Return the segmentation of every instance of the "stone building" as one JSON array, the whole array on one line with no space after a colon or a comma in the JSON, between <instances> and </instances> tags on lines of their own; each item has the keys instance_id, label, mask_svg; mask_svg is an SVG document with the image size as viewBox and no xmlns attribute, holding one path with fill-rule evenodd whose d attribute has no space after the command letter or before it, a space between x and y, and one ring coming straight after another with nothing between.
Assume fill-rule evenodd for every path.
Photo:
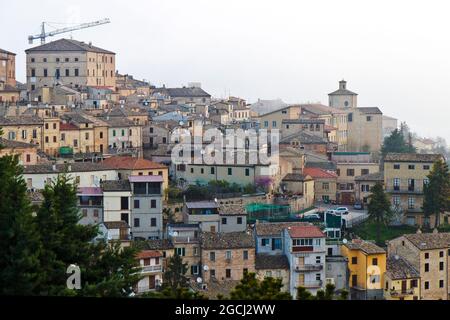
<instances>
[{"instance_id":1,"label":"stone building","mask_svg":"<svg viewBox=\"0 0 450 320\"><path fill-rule=\"evenodd\" d=\"M285 255L256 254L255 264L256 276L261 282L265 278L270 277L283 280L282 281L283 286L281 290L284 291L289 292L289 284L290 278L289 265L289 261Z\"/></svg>"},{"instance_id":2,"label":"stone building","mask_svg":"<svg viewBox=\"0 0 450 320\"><path fill-rule=\"evenodd\" d=\"M52 87L56 84L63 84L72 87L101 86L107 87L115 90L116 83L115 78L115 53L110 51L93 46L91 43L86 43L70 39L60 39L32 48L26 50L26 67L27 85L28 91L34 90L41 87Z\"/></svg>"},{"instance_id":3,"label":"stone building","mask_svg":"<svg viewBox=\"0 0 450 320\"><path fill-rule=\"evenodd\" d=\"M345 80L341 80L340 82L339 80L339 89L331 93L329 93L329 106L336 108L356 108L357 106L357 94L347 89L347 83Z\"/></svg>"},{"instance_id":4,"label":"stone building","mask_svg":"<svg viewBox=\"0 0 450 320\"><path fill-rule=\"evenodd\" d=\"M0 82L3 82L5 85L16 88L15 67L15 58L16 54L2 49L0 47Z\"/></svg>"}]
</instances>

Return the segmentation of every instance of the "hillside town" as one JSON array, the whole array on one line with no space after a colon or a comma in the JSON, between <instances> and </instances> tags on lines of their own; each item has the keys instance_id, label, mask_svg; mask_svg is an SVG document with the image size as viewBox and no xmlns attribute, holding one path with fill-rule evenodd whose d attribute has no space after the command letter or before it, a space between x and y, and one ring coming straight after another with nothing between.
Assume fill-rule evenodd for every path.
<instances>
[{"instance_id":1,"label":"hillside town","mask_svg":"<svg viewBox=\"0 0 450 320\"><path fill-rule=\"evenodd\" d=\"M140 248L134 260L141 266L139 282L133 287L133 295L155 294L162 289L172 258L179 257L185 265L189 290L210 299L228 297L247 274L254 273L259 282L269 278L281 279L282 291L300 300L305 292L315 297L332 285L336 294L352 300L450 300L450 199L436 210L429 202L436 167L448 165L449 153L445 142L417 135L403 122L385 113L382 107L361 105L350 81L336 79L336 87L330 88L327 103L286 103L281 99L249 101L242 97L217 98L207 92L208 83L193 82L175 87L158 87L117 69L116 58L121 53L98 47L94 43L62 38L31 47L19 54L0 48L0 157L18 155L29 201L36 207L46 203L46 190L63 174L76 184L80 226L97 225L105 242ZM26 56L26 84L16 80L16 58L18 54ZM229 132L235 132L242 143L221 139ZM227 161L206 162L206 156L212 149L211 155ZM251 135L258 136L257 144L251 144ZM252 151L259 156L256 161L250 161ZM450 192L443 184L440 193Z\"/></svg>"}]
</instances>

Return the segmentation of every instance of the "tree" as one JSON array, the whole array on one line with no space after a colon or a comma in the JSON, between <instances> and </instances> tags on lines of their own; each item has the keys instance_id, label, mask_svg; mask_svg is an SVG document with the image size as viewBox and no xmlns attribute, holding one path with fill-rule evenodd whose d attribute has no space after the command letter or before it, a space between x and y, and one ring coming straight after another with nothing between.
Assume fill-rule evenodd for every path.
<instances>
[{"instance_id":1,"label":"tree","mask_svg":"<svg viewBox=\"0 0 450 320\"><path fill-rule=\"evenodd\" d=\"M423 208L425 216L435 215L435 229L440 225L440 214L450 210L450 174L448 165L441 159L433 163L433 167L428 176L428 183L424 184L424 197Z\"/></svg>"},{"instance_id":2,"label":"tree","mask_svg":"<svg viewBox=\"0 0 450 320\"><path fill-rule=\"evenodd\" d=\"M33 215L32 207L26 193L27 189L26 184L22 176L22 169L17 155L7 155L0 158L0 269L0 293L11 295L31 295L35 293L36 288L41 280L39 257L41 249L39 237Z\"/></svg>"},{"instance_id":3,"label":"tree","mask_svg":"<svg viewBox=\"0 0 450 320\"><path fill-rule=\"evenodd\" d=\"M297 300L312 300L313 298L312 294L304 287L301 286L297 288Z\"/></svg>"},{"instance_id":4,"label":"tree","mask_svg":"<svg viewBox=\"0 0 450 320\"><path fill-rule=\"evenodd\" d=\"M286 292L281 291L283 287L282 280L278 278L267 277L261 281L257 279L255 273L245 273L239 284L231 291L230 295L231 299L238 300L289 300L292 298L290 294Z\"/></svg>"},{"instance_id":5,"label":"tree","mask_svg":"<svg viewBox=\"0 0 450 320\"><path fill-rule=\"evenodd\" d=\"M406 136L404 134L405 130L400 129L395 129L390 135L385 138L382 146L381 151L383 157L388 153L415 153L416 151L412 144L410 134ZM409 141L405 141L407 136Z\"/></svg>"},{"instance_id":6,"label":"tree","mask_svg":"<svg viewBox=\"0 0 450 320\"><path fill-rule=\"evenodd\" d=\"M349 292L345 289L342 289L340 293L340 295L339 299L342 300L348 300L348 296Z\"/></svg>"},{"instance_id":7,"label":"tree","mask_svg":"<svg viewBox=\"0 0 450 320\"><path fill-rule=\"evenodd\" d=\"M371 189L371 194L369 197L368 211L369 219L375 222L376 226L376 239L377 243L380 243L381 234L381 230L382 226L389 223L392 215L391 209L391 205L387 195L384 191L382 184L378 182Z\"/></svg>"},{"instance_id":8,"label":"tree","mask_svg":"<svg viewBox=\"0 0 450 320\"><path fill-rule=\"evenodd\" d=\"M173 257L169 258L168 263L167 269L163 276L163 283L162 288L169 292L171 297L180 299L183 293L183 289L189 288L188 278L186 277L187 267L187 263L183 263L182 257L177 254L176 253Z\"/></svg>"}]
</instances>

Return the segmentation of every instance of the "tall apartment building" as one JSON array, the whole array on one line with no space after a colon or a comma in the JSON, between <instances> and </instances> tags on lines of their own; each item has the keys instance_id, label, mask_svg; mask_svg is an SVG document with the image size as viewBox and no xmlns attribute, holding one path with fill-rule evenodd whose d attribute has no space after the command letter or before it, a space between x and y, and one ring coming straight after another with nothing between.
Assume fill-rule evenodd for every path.
<instances>
[{"instance_id":1,"label":"tall apartment building","mask_svg":"<svg viewBox=\"0 0 450 320\"><path fill-rule=\"evenodd\" d=\"M107 50L96 47L91 44L69 39L60 39L55 41L32 48L26 50L26 59L27 89L30 91L43 87L51 87L57 84L62 84L73 87L98 86L103 86L115 90L115 53Z\"/></svg>"},{"instance_id":2,"label":"tall apartment building","mask_svg":"<svg viewBox=\"0 0 450 320\"><path fill-rule=\"evenodd\" d=\"M424 225L422 224L434 225L435 216L425 217L423 211L424 186L428 181L427 176L432 168L434 162L441 158L443 155L435 154L406 154L390 153L385 156L384 163L384 183L386 191L390 196L393 205L398 212L402 213L403 217L405 223L411 225Z\"/></svg>"}]
</instances>

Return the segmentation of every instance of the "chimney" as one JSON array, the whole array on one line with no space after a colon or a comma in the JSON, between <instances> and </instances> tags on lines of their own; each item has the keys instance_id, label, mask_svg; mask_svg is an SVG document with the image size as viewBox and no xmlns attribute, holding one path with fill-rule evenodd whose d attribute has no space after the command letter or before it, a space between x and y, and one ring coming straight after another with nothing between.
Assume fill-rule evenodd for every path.
<instances>
[{"instance_id":1,"label":"chimney","mask_svg":"<svg viewBox=\"0 0 450 320\"><path fill-rule=\"evenodd\" d=\"M52 170L56 172L57 171L56 164L53 164L52 166Z\"/></svg>"}]
</instances>

